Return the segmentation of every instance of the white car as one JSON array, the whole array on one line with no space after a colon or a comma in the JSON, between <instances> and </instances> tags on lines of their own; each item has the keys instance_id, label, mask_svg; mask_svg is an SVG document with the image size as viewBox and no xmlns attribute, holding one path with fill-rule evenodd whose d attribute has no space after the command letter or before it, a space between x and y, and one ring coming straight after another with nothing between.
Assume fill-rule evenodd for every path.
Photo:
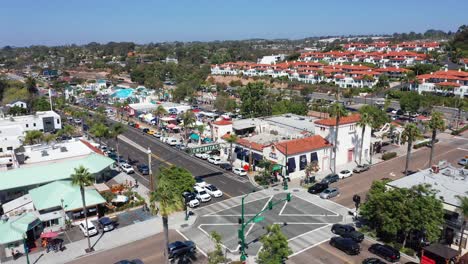
<instances>
[{"instance_id":1,"label":"white car","mask_svg":"<svg viewBox=\"0 0 468 264\"><path fill-rule=\"evenodd\" d=\"M204 188L207 184L201 177L197 176L196 178L195 176L195 186L202 188Z\"/></svg>"},{"instance_id":2,"label":"white car","mask_svg":"<svg viewBox=\"0 0 468 264\"><path fill-rule=\"evenodd\" d=\"M205 191L212 196L216 198L221 197L223 194L224 193L215 186L211 184L209 184L205 186Z\"/></svg>"},{"instance_id":3,"label":"white car","mask_svg":"<svg viewBox=\"0 0 468 264\"><path fill-rule=\"evenodd\" d=\"M216 165L220 164L222 161L220 157L216 156L212 156L208 158L208 162Z\"/></svg>"},{"instance_id":4,"label":"white car","mask_svg":"<svg viewBox=\"0 0 468 264\"><path fill-rule=\"evenodd\" d=\"M85 237L90 236L92 236L98 234L98 231L94 225L89 219L88 222L88 228L86 232L86 224L85 222L81 222L79 225L79 226Z\"/></svg>"},{"instance_id":5,"label":"white car","mask_svg":"<svg viewBox=\"0 0 468 264\"><path fill-rule=\"evenodd\" d=\"M343 170L339 172L338 175L340 179L342 179L352 176L353 172L350 170Z\"/></svg>"},{"instance_id":6,"label":"white car","mask_svg":"<svg viewBox=\"0 0 468 264\"><path fill-rule=\"evenodd\" d=\"M246 176L247 174L247 172L242 168L238 168L234 167L232 170L234 174L236 174L240 176Z\"/></svg>"},{"instance_id":7,"label":"white car","mask_svg":"<svg viewBox=\"0 0 468 264\"><path fill-rule=\"evenodd\" d=\"M207 202L211 200L211 195L207 193L207 191L203 188L196 186L194 188L194 192L197 199L202 202Z\"/></svg>"},{"instance_id":8,"label":"white car","mask_svg":"<svg viewBox=\"0 0 468 264\"><path fill-rule=\"evenodd\" d=\"M161 138L162 136L163 135L159 132L155 133L152 135L157 138Z\"/></svg>"},{"instance_id":9,"label":"white car","mask_svg":"<svg viewBox=\"0 0 468 264\"><path fill-rule=\"evenodd\" d=\"M196 156L204 160L206 160L211 156L209 154L205 153L201 153L201 154L198 155L200 156Z\"/></svg>"},{"instance_id":10,"label":"white car","mask_svg":"<svg viewBox=\"0 0 468 264\"><path fill-rule=\"evenodd\" d=\"M185 200L187 205L191 208L193 208L199 206L200 204L199 200L197 199L195 194L191 192L184 192L183 194L184 200Z\"/></svg>"},{"instance_id":11,"label":"white car","mask_svg":"<svg viewBox=\"0 0 468 264\"><path fill-rule=\"evenodd\" d=\"M135 172L132 166L127 163L121 163L120 166L121 169L128 174L131 174Z\"/></svg>"}]
</instances>

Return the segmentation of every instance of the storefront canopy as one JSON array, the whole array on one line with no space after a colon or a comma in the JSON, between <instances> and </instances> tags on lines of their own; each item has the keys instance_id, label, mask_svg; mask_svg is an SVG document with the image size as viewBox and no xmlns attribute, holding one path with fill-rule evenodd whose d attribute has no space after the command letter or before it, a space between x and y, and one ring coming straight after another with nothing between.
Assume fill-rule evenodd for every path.
<instances>
[{"instance_id":1,"label":"storefront canopy","mask_svg":"<svg viewBox=\"0 0 468 264\"><path fill-rule=\"evenodd\" d=\"M274 164L272 167L272 171L280 171L282 169L282 165L278 164Z\"/></svg>"},{"instance_id":2,"label":"storefront canopy","mask_svg":"<svg viewBox=\"0 0 468 264\"><path fill-rule=\"evenodd\" d=\"M27 231L31 230L42 222L34 215L30 213L26 213L18 217L11 218L6 221L0 221L0 244L9 244L18 241L22 240Z\"/></svg>"},{"instance_id":3,"label":"storefront canopy","mask_svg":"<svg viewBox=\"0 0 468 264\"><path fill-rule=\"evenodd\" d=\"M193 140L199 140L200 136L197 134L194 133L190 135L190 138Z\"/></svg>"}]
</instances>

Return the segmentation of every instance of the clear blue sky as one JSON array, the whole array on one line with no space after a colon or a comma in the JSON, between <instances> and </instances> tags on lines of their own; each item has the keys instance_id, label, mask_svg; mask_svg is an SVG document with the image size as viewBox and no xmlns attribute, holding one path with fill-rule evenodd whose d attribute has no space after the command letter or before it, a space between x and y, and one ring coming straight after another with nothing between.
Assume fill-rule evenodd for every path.
<instances>
[{"instance_id":1,"label":"clear blue sky","mask_svg":"<svg viewBox=\"0 0 468 264\"><path fill-rule=\"evenodd\" d=\"M244 39L251 38L301 38L311 36L346 34L375 34L399 32L422 32L430 28L455 31L461 24L468 24L468 0L392 0L388 1L370 0L225 0L132 0L15 0L2 2L0 6L0 46L10 45L23 46L34 44L56 45L61 44L118 41L132 41L138 43L172 41Z\"/></svg>"}]
</instances>

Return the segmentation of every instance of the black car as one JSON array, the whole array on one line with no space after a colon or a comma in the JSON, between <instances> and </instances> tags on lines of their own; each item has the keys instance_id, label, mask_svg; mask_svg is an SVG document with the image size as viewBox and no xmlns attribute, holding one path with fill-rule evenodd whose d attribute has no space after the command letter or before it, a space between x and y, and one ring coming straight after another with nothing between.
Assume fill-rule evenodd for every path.
<instances>
[{"instance_id":1,"label":"black car","mask_svg":"<svg viewBox=\"0 0 468 264\"><path fill-rule=\"evenodd\" d=\"M143 264L145 263L141 260L139 259L136 259L132 260L121 260L113 264Z\"/></svg>"},{"instance_id":2,"label":"black car","mask_svg":"<svg viewBox=\"0 0 468 264\"><path fill-rule=\"evenodd\" d=\"M330 174L328 175L324 178L323 178L321 182L324 183L330 184L338 181L339 179L339 178L338 174Z\"/></svg>"},{"instance_id":3,"label":"black car","mask_svg":"<svg viewBox=\"0 0 468 264\"><path fill-rule=\"evenodd\" d=\"M400 252L394 248L390 246L377 243L372 245L369 248L369 252L370 252L381 257L390 262L395 262L399 261L400 257Z\"/></svg>"},{"instance_id":4,"label":"black car","mask_svg":"<svg viewBox=\"0 0 468 264\"><path fill-rule=\"evenodd\" d=\"M331 238L329 244L334 247L341 250L347 254L350 255L358 255L360 252L360 247L358 243L357 243L353 240L349 238L336 237L332 237L334 238Z\"/></svg>"},{"instance_id":5,"label":"black car","mask_svg":"<svg viewBox=\"0 0 468 264\"><path fill-rule=\"evenodd\" d=\"M350 225L338 224L334 224L331 229L332 233L339 235L341 235L345 233L349 233L355 231L356 231L354 227Z\"/></svg>"},{"instance_id":6,"label":"black car","mask_svg":"<svg viewBox=\"0 0 468 264\"><path fill-rule=\"evenodd\" d=\"M170 243L168 247L169 259L177 258L181 256L183 256L189 253L194 253L196 249L195 243L191 241L183 241L185 242L179 241L175 241L177 242Z\"/></svg>"},{"instance_id":7,"label":"black car","mask_svg":"<svg viewBox=\"0 0 468 264\"><path fill-rule=\"evenodd\" d=\"M312 186L308 188L308 192L312 194L318 194L320 193L329 187L330 186L326 183L317 183Z\"/></svg>"},{"instance_id":8,"label":"black car","mask_svg":"<svg viewBox=\"0 0 468 264\"><path fill-rule=\"evenodd\" d=\"M367 258L361 262L363 263L361 264L385 264L387 263L377 258Z\"/></svg>"},{"instance_id":9,"label":"black car","mask_svg":"<svg viewBox=\"0 0 468 264\"><path fill-rule=\"evenodd\" d=\"M228 163L220 163L219 166L223 169L227 170L228 171L232 171L232 166Z\"/></svg>"},{"instance_id":10,"label":"black car","mask_svg":"<svg viewBox=\"0 0 468 264\"><path fill-rule=\"evenodd\" d=\"M139 164L138 166L137 164L137 170L143 175L149 175L149 167L147 165L143 164Z\"/></svg>"},{"instance_id":11,"label":"black car","mask_svg":"<svg viewBox=\"0 0 468 264\"><path fill-rule=\"evenodd\" d=\"M349 232L341 234L341 237L346 238L350 238L354 240L355 242L359 243L363 241L364 240L364 236L361 232L355 231L351 231L353 232Z\"/></svg>"},{"instance_id":12,"label":"black car","mask_svg":"<svg viewBox=\"0 0 468 264\"><path fill-rule=\"evenodd\" d=\"M142 131L144 133L149 133L147 132L151 129L147 128L143 128Z\"/></svg>"}]
</instances>

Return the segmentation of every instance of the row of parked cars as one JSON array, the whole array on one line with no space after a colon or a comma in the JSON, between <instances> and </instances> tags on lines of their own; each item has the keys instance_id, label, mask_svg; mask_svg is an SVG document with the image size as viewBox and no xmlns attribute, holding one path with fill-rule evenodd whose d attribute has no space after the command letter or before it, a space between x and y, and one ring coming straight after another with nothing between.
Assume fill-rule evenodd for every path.
<instances>
[{"instance_id":1,"label":"row of parked cars","mask_svg":"<svg viewBox=\"0 0 468 264\"><path fill-rule=\"evenodd\" d=\"M82 222L78 225L85 237L90 237L98 234L99 232L95 225L94 226L93 222L88 219L88 225L86 228L86 222ZM99 228L104 232L108 232L114 230L115 228L114 222L108 217L101 217L97 222Z\"/></svg>"},{"instance_id":2,"label":"row of parked cars","mask_svg":"<svg viewBox=\"0 0 468 264\"><path fill-rule=\"evenodd\" d=\"M344 252L349 255L356 255L360 254L361 249L360 244L364 239L364 235L360 232L356 231L354 227L350 225L338 224L334 224L331 229L331 232L338 235L330 239L329 244L334 247ZM390 262L396 262L400 260L400 252L396 249L390 246L378 243L370 245L368 251ZM381 260L377 258L367 258L361 263L366 264L375 264L386 263Z\"/></svg>"},{"instance_id":3,"label":"row of parked cars","mask_svg":"<svg viewBox=\"0 0 468 264\"><path fill-rule=\"evenodd\" d=\"M222 160L219 156L208 154L210 153L197 153L196 152L195 157L205 160L212 164L220 166L223 169L227 171L231 171L235 174L241 176L245 176L247 175L247 171L242 168L236 167L231 166L231 164L223 161Z\"/></svg>"},{"instance_id":4,"label":"row of parked cars","mask_svg":"<svg viewBox=\"0 0 468 264\"><path fill-rule=\"evenodd\" d=\"M191 208L197 207L203 202L207 202L211 201L212 197L214 198L218 198L223 196L223 192L215 186L211 184L207 184L201 177L195 177L195 185L192 191L187 191L182 194L183 197L187 206Z\"/></svg>"}]
</instances>

